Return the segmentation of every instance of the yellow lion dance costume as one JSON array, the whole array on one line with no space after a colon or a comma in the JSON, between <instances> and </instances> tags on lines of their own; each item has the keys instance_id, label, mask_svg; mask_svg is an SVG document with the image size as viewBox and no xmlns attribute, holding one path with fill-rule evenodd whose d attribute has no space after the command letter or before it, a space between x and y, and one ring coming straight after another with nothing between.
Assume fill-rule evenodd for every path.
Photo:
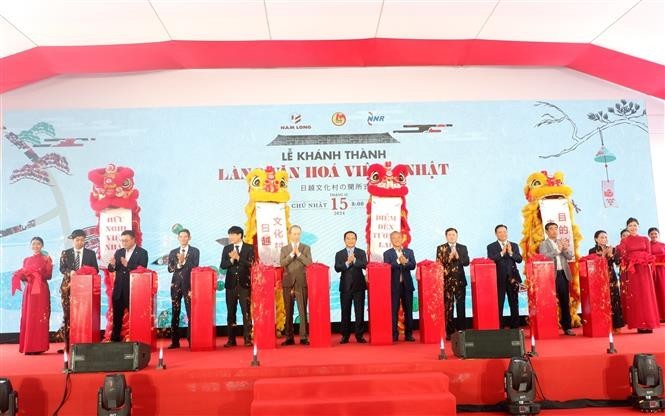
<instances>
[{"instance_id":1,"label":"yellow lion dance costume","mask_svg":"<svg viewBox=\"0 0 665 416\"><path fill-rule=\"evenodd\" d=\"M248 184L249 196L249 200L245 208L247 219L245 227L244 242L248 244L253 244L256 249L258 247L256 239L257 233L256 202L261 202L284 203L285 207L286 229L290 228L289 207L287 203L290 199L290 195L288 191L288 173L282 169L276 171L272 166L267 166L266 169L256 168L249 172L246 178ZM281 281L275 286L276 328L279 334L283 332L285 324L285 306L282 292Z\"/></svg>"},{"instance_id":2,"label":"yellow lion dance costume","mask_svg":"<svg viewBox=\"0 0 665 416\"><path fill-rule=\"evenodd\" d=\"M545 240L544 226L539 207L540 201L544 199L562 198L567 200L572 228L575 262L570 265L571 272L573 276L570 293L571 299L569 312L571 316L572 325L578 328L581 324L581 320L577 313L580 302L579 270L577 261L580 257L579 250L580 243L583 238L578 226L573 221L574 208L570 200L573 190L564 183L564 173L556 172L550 177L546 171L533 173L528 177L524 189L524 193L528 202L522 210L523 218L523 235L520 246L526 261L538 253L539 245Z\"/></svg>"}]
</instances>

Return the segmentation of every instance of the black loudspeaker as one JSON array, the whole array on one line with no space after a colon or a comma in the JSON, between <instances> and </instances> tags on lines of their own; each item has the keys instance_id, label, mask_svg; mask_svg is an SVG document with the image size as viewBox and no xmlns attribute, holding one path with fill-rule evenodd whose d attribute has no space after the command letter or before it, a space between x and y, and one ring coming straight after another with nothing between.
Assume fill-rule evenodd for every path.
<instances>
[{"instance_id":1,"label":"black loudspeaker","mask_svg":"<svg viewBox=\"0 0 665 416\"><path fill-rule=\"evenodd\" d=\"M134 371L139 370L147 366L150 360L151 351L149 345L137 342L115 342L111 343L89 343L75 344L72 346L71 359L71 371L75 373L84 372L101 372Z\"/></svg>"},{"instance_id":2,"label":"black loudspeaker","mask_svg":"<svg viewBox=\"0 0 665 416\"><path fill-rule=\"evenodd\" d=\"M524 340L524 335L521 329L509 329L507 330L469 330L456 332L452 336L452 348L455 355L462 358L504 358L521 357L525 355Z\"/></svg>"}]
</instances>

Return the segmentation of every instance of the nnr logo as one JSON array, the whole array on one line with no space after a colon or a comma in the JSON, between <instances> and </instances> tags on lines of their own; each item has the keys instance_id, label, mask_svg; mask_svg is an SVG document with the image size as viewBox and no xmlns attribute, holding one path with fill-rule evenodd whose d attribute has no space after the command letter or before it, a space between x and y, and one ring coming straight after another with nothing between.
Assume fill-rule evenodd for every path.
<instances>
[{"instance_id":1,"label":"nnr logo","mask_svg":"<svg viewBox=\"0 0 665 416\"><path fill-rule=\"evenodd\" d=\"M368 116L367 121L368 125L371 126L376 123L385 121L385 116L383 115L375 114L372 112L368 112Z\"/></svg>"}]
</instances>

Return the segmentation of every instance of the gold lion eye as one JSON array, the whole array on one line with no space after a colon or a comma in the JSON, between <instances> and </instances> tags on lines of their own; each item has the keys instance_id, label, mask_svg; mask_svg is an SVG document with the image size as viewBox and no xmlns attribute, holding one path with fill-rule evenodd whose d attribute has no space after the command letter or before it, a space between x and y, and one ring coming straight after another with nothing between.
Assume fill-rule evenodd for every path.
<instances>
[{"instance_id":1,"label":"gold lion eye","mask_svg":"<svg viewBox=\"0 0 665 416\"><path fill-rule=\"evenodd\" d=\"M254 177L251 181L251 185L254 187L259 187L260 185L260 179L257 175L257 177Z\"/></svg>"},{"instance_id":2,"label":"gold lion eye","mask_svg":"<svg viewBox=\"0 0 665 416\"><path fill-rule=\"evenodd\" d=\"M282 188L286 188L287 186L286 180L282 179L279 182L280 187Z\"/></svg>"},{"instance_id":3,"label":"gold lion eye","mask_svg":"<svg viewBox=\"0 0 665 416\"><path fill-rule=\"evenodd\" d=\"M378 182L379 180L379 173L377 172L372 172L372 174L370 176L370 181L374 182Z\"/></svg>"},{"instance_id":4,"label":"gold lion eye","mask_svg":"<svg viewBox=\"0 0 665 416\"><path fill-rule=\"evenodd\" d=\"M536 179L537 180L533 180L531 184L531 187L538 187L542 185L540 181Z\"/></svg>"}]
</instances>

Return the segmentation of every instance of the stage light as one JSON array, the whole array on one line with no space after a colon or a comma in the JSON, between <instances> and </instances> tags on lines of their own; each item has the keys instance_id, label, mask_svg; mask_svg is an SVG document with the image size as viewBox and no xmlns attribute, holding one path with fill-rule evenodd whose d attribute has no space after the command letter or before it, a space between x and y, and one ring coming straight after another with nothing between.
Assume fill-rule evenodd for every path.
<instances>
[{"instance_id":1,"label":"stage light","mask_svg":"<svg viewBox=\"0 0 665 416\"><path fill-rule=\"evenodd\" d=\"M665 400L661 397L664 392L662 374L662 368L658 366L654 356L651 354L636 354L633 359L633 364L629 370L629 378L632 389L632 393L630 397L633 407L643 412L659 412L665 410Z\"/></svg>"},{"instance_id":2,"label":"stage light","mask_svg":"<svg viewBox=\"0 0 665 416\"><path fill-rule=\"evenodd\" d=\"M0 378L0 415L13 416L18 414L18 393L13 390L10 380L6 378Z\"/></svg>"},{"instance_id":3,"label":"stage light","mask_svg":"<svg viewBox=\"0 0 665 416\"><path fill-rule=\"evenodd\" d=\"M512 357L507 370L504 374L504 384L506 395L505 408L508 413L514 415L533 415L540 413L540 405L534 402L536 394L534 380L534 376L531 365L526 359L519 357Z\"/></svg>"},{"instance_id":4,"label":"stage light","mask_svg":"<svg viewBox=\"0 0 665 416\"><path fill-rule=\"evenodd\" d=\"M124 375L120 374L111 374L105 376L104 383L98 392L98 407L97 416L125 416L131 414L131 389L126 383Z\"/></svg>"}]
</instances>

